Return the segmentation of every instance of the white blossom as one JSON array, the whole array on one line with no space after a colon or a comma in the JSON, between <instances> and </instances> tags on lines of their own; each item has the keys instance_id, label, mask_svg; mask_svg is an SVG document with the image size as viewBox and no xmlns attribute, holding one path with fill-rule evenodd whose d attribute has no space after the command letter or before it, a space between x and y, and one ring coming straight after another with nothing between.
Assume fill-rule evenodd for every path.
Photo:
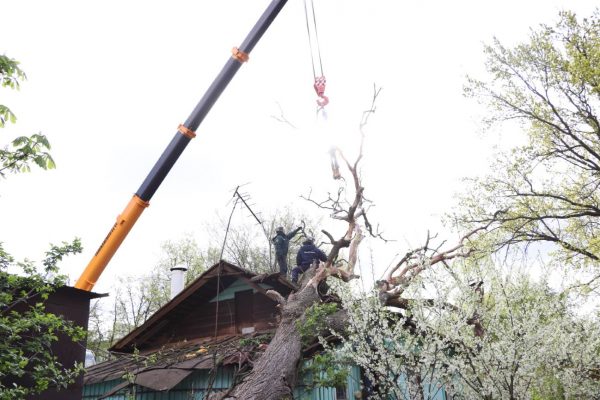
<instances>
[{"instance_id":1,"label":"white blossom","mask_svg":"<svg viewBox=\"0 0 600 400\"><path fill-rule=\"evenodd\" d=\"M410 307L406 310L391 309L380 302L376 292L356 296L347 290L339 292L349 316L348 332L341 347L335 350L343 353L364 369L366 375L379 392L370 396L375 399L434 399L442 389L460 399L600 399L600 330L596 316L578 313L581 303L572 301L567 294L554 292L545 281L537 282L525 275L516 273L504 275L496 268L488 267L481 276L483 283L479 289L457 276L430 272L427 281L430 287L423 291L421 283L411 282L412 288L405 291L405 296L410 293Z\"/></svg>"}]
</instances>

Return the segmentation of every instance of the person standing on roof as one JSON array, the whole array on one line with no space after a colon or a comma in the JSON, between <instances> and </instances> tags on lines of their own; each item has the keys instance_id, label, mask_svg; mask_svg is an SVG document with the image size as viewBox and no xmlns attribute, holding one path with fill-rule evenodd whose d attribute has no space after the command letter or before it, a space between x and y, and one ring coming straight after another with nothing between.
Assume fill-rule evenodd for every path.
<instances>
[{"instance_id":1,"label":"person standing on roof","mask_svg":"<svg viewBox=\"0 0 600 400\"><path fill-rule=\"evenodd\" d=\"M303 244L299 250L297 256L297 266L292 271L292 282L297 284L298 278L298 274L306 272L310 268L314 261L320 261L324 262L327 260L327 256L324 252L314 245L313 240L309 238L303 242Z\"/></svg>"},{"instance_id":2,"label":"person standing on roof","mask_svg":"<svg viewBox=\"0 0 600 400\"><path fill-rule=\"evenodd\" d=\"M276 236L272 238L272 242L274 243L276 259L280 269L280 274L286 277L288 268L287 265L287 258L289 247L289 242L303 227L299 227L293 231L287 234L285 234L283 226L276 229Z\"/></svg>"}]
</instances>

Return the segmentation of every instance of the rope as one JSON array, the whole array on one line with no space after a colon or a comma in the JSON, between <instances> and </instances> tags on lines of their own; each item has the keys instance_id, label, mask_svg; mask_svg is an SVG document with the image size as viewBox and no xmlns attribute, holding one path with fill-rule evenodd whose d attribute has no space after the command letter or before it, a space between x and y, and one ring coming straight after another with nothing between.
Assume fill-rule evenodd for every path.
<instances>
[{"instance_id":1,"label":"rope","mask_svg":"<svg viewBox=\"0 0 600 400\"><path fill-rule=\"evenodd\" d=\"M214 337L217 338L218 324L219 302L220 279L221 273L221 263L228 234L230 228L231 220L238 202L238 198L236 197L227 225L225 234L223 242L219 259L219 263L217 279L216 300L215 328L214 333Z\"/></svg>"},{"instance_id":2,"label":"rope","mask_svg":"<svg viewBox=\"0 0 600 400\"><path fill-rule=\"evenodd\" d=\"M319 61L321 76L325 75L324 74L323 71L321 55L317 28L316 16L314 8L314 4L312 0L310 0L311 4L313 19L314 28L315 32L315 37L317 45L317 49Z\"/></svg>"},{"instance_id":3,"label":"rope","mask_svg":"<svg viewBox=\"0 0 600 400\"><path fill-rule=\"evenodd\" d=\"M313 78L316 78L316 73L313 54L313 50L311 36L309 22L306 0L304 0L305 18L306 23L309 46L311 54L311 59L313 74ZM322 70L322 65L321 67L321 72Z\"/></svg>"},{"instance_id":4,"label":"rope","mask_svg":"<svg viewBox=\"0 0 600 400\"><path fill-rule=\"evenodd\" d=\"M214 334L214 339L217 339L218 327L218 321L220 298L219 299L220 291L220 283L222 260L228 234L230 227L231 221L239 199L236 195L239 188L239 185L235 191L234 196L235 200L227 223L226 230L221 249L219 259L219 263L217 277L216 300L215 325ZM217 356L218 348L213 353L213 366L209 373L207 389L205 395L208 397L212 391L214 382L216 377L217 367Z\"/></svg>"},{"instance_id":5,"label":"rope","mask_svg":"<svg viewBox=\"0 0 600 400\"><path fill-rule=\"evenodd\" d=\"M324 75L317 28L316 15L313 1L309 0L311 5L312 17L312 28L313 26L317 51L318 63L319 64L320 76L317 76L317 71L315 67L315 57L311 35L311 26L307 4L307 0L304 0L305 17L309 44L311 55L311 59L314 82L313 86L318 97L317 103L320 109L326 106L329 102L328 97L324 95L326 84L326 79Z\"/></svg>"}]
</instances>

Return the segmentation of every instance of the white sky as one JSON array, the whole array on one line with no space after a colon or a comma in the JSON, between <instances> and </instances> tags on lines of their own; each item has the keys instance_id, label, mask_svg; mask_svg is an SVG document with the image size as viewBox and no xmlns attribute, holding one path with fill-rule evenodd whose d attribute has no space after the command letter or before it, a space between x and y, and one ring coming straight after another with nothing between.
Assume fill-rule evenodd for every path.
<instances>
[{"instance_id":1,"label":"white sky","mask_svg":"<svg viewBox=\"0 0 600 400\"><path fill-rule=\"evenodd\" d=\"M529 27L555 21L559 10L571 9L588 16L596 5L594 1L441 1L325 0L315 2L329 100L327 123L317 126L309 51L302 0L290 0L205 120L201 127L100 279L94 291L110 291L116 274L141 274L150 271L158 256L160 242L192 234L200 244L207 243L203 225L218 213L226 216L233 187L246 182L257 212L288 206L312 209L298 197L313 187L316 195L336 188L330 177L327 150L332 140L356 139L361 112L370 104L373 82L384 88L369 126L363 166L366 195L378 205L371 216L396 243L371 243L377 251L376 266L381 273L395 254L421 242L428 228L440 232L439 217L453 205L453 194L461 189L460 178L484 171L494 140L483 139L478 121L481 110L461 96L465 74L481 75L483 66L482 42L489 42L494 35L509 44L526 37ZM230 55L230 48L239 45L269 2L265 0L171 1L45 1L3 0L0 9L0 52L20 61L29 78L19 93L2 89L0 101L17 113L18 123L0 131L0 145L19 135L41 131L49 137L57 170L8 177L0 183L0 239L15 257L41 258L49 243L81 237L86 251L64 263L63 270L75 281L120 213L175 133L178 124L185 120ZM292 129L270 117L279 113L278 102L297 129Z\"/></svg>"}]
</instances>

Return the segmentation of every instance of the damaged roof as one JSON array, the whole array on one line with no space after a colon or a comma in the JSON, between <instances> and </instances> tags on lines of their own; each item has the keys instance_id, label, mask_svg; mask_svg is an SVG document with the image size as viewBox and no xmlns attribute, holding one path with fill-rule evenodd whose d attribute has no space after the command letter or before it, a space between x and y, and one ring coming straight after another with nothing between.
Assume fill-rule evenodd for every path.
<instances>
[{"instance_id":1,"label":"damaged roof","mask_svg":"<svg viewBox=\"0 0 600 400\"><path fill-rule=\"evenodd\" d=\"M232 365L241 366L258 356L258 352L264 351L265 345L270 339L270 334L254 335L242 337L238 335L180 343L142 355L138 354L119 354L115 360L105 362L88 368L84 378L84 384L88 385L120 378L128 374L133 379L118 384L102 396L107 397L133 384L149 388L158 391L162 391L171 389L193 372L197 370L211 369L215 366L228 366Z\"/></svg>"}]
</instances>

